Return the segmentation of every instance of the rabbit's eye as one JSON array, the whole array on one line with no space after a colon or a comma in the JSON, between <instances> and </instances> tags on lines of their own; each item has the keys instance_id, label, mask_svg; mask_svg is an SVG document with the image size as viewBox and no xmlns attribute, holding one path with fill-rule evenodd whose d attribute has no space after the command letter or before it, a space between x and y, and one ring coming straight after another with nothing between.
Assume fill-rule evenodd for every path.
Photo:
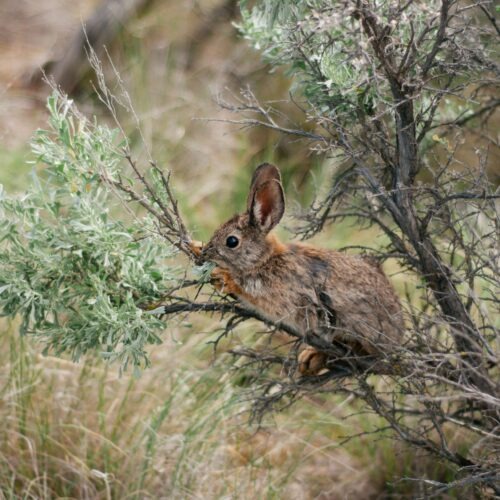
<instances>
[{"instance_id":1,"label":"rabbit's eye","mask_svg":"<svg viewBox=\"0 0 500 500\"><path fill-rule=\"evenodd\" d=\"M230 248L235 248L237 247L239 243L239 239L235 236L229 236L226 240L226 246Z\"/></svg>"}]
</instances>

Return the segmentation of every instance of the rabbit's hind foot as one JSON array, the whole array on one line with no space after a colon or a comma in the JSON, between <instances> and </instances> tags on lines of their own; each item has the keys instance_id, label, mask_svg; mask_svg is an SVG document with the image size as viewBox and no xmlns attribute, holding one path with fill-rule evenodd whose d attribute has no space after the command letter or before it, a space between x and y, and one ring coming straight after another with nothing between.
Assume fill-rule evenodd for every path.
<instances>
[{"instance_id":1,"label":"rabbit's hind foot","mask_svg":"<svg viewBox=\"0 0 500 500\"><path fill-rule=\"evenodd\" d=\"M304 350L299 353L298 360L298 368L301 375L312 376L318 375L322 372L327 369L326 364L327 360L327 356L323 353L308 345Z\"/></svg>"}]
</instances>

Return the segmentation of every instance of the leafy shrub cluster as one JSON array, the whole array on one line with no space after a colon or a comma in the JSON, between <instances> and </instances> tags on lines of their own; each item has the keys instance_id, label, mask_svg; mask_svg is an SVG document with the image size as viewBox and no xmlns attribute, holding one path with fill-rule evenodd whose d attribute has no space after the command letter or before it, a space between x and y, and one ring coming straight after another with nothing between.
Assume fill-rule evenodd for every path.
<instances>
[{"instance_id":1,"label":"leafy shrub cluster","mask_svg":"<svg viewBox=\"0 0 500 500\"><path fill-rule=\"evenodd\" d=\"M122 212L108 180L122 178L125 160L117 131L88 121L76 111L71 102L54 95L48 100L50 130L39 130L33 140L32 151L43 169L39 175L34 172L32 187L23 196L11 197L2 191L0 199L0 311L3 316L21 315L21 333L35 335L46 343L45 353L52 349L57 355L67 351L76 361L90 349L98 349L104 357L119 361L125 369L130 364L136 367L148 365L145 345L160 343L159 333L166 324L144 308L161 300L178 282L178 269L169 261L176 252L173 246L157 235L149 219L130 213L127 218L119 218L116 213Z\"/></svg>"}]
</instances>

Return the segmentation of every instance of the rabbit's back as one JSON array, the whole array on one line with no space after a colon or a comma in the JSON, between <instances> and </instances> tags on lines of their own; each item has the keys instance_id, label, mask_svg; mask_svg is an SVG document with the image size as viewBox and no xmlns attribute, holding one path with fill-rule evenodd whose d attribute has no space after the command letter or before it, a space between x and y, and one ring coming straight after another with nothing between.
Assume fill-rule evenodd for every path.
<instances>
[{"instance_id":1,"label":"rabbit's back","mask_svg":"<svg viewBox=\"0 0 500 500\"><path fill-rule=\"evenodd\" d=\"M381 269L363 257L341 253L336 251L319 249L303 244L282 245L276 242L276 250L266 263L242 278L240 285L243 291L242 300L265 313L272 319L286 322L305 332L311 330L326 332L330 340L335 338L361 347L366 353L373 354L383 352L385 347L399 341L403 330L403 324L400 303L389 281Z\"/></svg>"}]
</instances>

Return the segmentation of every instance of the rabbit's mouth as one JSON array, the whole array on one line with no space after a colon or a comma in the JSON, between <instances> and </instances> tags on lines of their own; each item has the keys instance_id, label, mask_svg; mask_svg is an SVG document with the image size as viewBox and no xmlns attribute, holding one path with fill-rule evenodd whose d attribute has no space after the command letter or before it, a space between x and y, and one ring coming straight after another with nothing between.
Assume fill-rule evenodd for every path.
<instances>
[{"instance_id":1,"label":"rabbit's mouth","mask_svg":"<svg viewBox=\"0 0 500 500\"><path fill-rule=\"evenodd\" d=\"M195 264L198 266L200 266L204 264L209 259L207 259L205 254L202 251L195 259Z\"/></svg>"},{"instance_id":2,"label":"rabbit's mouth","mask_svg":"<svg viewBox=\"0 0 500 500\"><path fill-rule=\"evenodd\" d=\"M201 251L197 257L195 261L196 265L201 265L205 263L206 262L211 261L215 262L216 253L215 249L214 249L208 245L204 247L203 247Z\"/></svg>"}]
</instances>

